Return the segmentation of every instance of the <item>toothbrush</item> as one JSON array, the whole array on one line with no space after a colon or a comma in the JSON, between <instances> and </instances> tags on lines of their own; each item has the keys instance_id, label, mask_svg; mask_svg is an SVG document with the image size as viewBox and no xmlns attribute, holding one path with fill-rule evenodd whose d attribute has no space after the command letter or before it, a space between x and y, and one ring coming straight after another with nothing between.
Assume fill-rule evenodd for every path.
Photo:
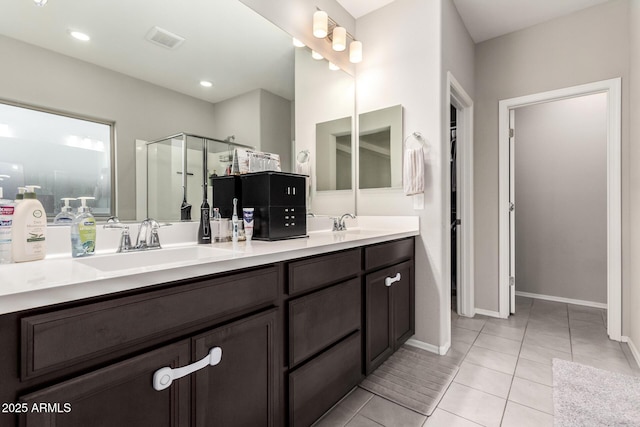
<instances>
[{"instance_id":1,"label":"toothbrush","mask_svg":"<svg viewBox=\"0 0 640 427\"><path fill-rule=\"evenodd\" d=\"M237 198L233 198L233 205L232 224L233 228L232 237L233 242L237 242L238 240L238 225L237 204L238 200Z\"/></svg>"}]
</instances>

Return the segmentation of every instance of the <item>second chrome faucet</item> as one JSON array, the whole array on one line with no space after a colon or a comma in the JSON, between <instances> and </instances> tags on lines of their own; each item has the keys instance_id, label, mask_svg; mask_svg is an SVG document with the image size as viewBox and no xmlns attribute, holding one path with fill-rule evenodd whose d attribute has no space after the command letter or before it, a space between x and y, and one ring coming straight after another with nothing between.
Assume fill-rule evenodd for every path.
<instances>
[{"instance_id":1,"label":"second chrome faucet","mask_svg":"<svg viewBox=\"0 0 640 427\"><path fill-rule=\"evenodd\" d=\"M346 230L346 226L344 221L345 217L349 217L353 219L357 218L353 215L349 213L346 213L342 215L342 216L333 218L333 227L332 231L344 231Z\"/></svg>"}]
</instances>

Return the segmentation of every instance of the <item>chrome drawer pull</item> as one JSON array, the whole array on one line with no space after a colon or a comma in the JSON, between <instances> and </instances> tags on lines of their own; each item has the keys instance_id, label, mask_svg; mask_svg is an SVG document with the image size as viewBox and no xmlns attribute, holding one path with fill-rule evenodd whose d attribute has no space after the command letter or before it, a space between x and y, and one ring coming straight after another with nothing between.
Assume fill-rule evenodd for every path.
<instances>
[{"instance_id":1,"label":"chrome drawer pull","mask_svg":"<svg viewBox=\"0 0 640 427\"><path fill-rule=\"evenodd\" d=\"M215 366L221 361L222 353L222 349L219 347L215 347L210 350L208 355L202 359L189 365L179 368L173 369L169 367L164 367L159 369L154 373L153 380L153 387L157 392L168 388L172 384L173 380L181 378L201 369L207 366Z\"/></svg>"},{"instance_id":2,"label":"chrome drawer pull","mask_svg":"<svg viewBox=\"0 0 640 427\"><path fill-rule=\"evenodd\" d=\"M401 275L402 274L398 273L394 276L396 277L389 277L385 278L385 285L386 287L390 287L392 284L401 280Z\"/></svg>"}]
</instances>

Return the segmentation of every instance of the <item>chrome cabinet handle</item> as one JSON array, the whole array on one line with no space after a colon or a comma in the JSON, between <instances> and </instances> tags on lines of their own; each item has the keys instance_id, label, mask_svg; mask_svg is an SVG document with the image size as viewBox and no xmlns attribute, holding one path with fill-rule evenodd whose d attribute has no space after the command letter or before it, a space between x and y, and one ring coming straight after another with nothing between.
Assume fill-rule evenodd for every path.
<instances>
[{"instance_id":1,"label":"chrome cabinet handle","mask_svg":"<svg viewBox=\"0 0 640 427\"><path fill-rule=\"evenodd\" d=\"M396 277L386 277L385 280L385 285L386 287L390 287L392 284L401 280L401 275L402 274L398 273L394 276Z\"/></svg>"},{"instance_id":2,"label":"chrome cabinet handle","mask_svg":"<svg viewBox=\"0 0 640 427\"><path fill-rule=\"evenodd\" d=\"M179 368L173 369L169 367L164 367L157 370L153 376L153 387L156 391L160 391L170 387L174 379L175 380L184 377L207 366L215 366L221 361L222 353L222 349L219 347L215 347L210 350L208 355L202 359L189 365Z\"/></svg>"}]
</instances>

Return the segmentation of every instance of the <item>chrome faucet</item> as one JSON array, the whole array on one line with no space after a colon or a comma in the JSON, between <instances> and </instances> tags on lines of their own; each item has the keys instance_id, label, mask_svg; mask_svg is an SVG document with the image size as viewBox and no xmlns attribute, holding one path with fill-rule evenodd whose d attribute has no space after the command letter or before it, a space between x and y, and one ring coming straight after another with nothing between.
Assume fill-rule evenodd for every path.
<instances>
[{"instance_id":1,"label":"chrome faucet","mask_svg":"<svg viewBox=\"0 0 640 427\"><path fill-rule=\"evenodd\" d=\"M334 217L333 220L333 226L332 231L344 231L347 229L344 221L345 217L349 217L353 219L357 218L353 215L349 213L345 213L340 217Z\"/></svg>"},{"instance_id":2,"label":"chrome faucet","mask_svg":"<svg viewBox=\"0 0 640 427\"><path fill-rule=\"evenodd\" d=\"M119 253L128 252L133 249L131 242L129 231L129 226L120 222L118 218L114 216L108 218L107 223L102 228L109 229L122 229L122 232L118 248L116 252Z\"/></svg>"},{"instance_id":3,"label":"chrome faucet","mask_svg":"<svg viewBox=\"0 0 640 427\"><path fill-rule=\"evenodd\" d=\"M161 226L166 226L172 224L160 224L155 220L151 218L148 218L141 222L136 240L135 246L131 245L131 240L129 232L129 226L120 222L116 217L110 217L104 227L106 229L122 229L122 233L117 253L123 253L135 251L142 251L154 249L161 249L158 230Z\"/></svg>"},{"instance_id":4,"label":"chrome faucet","mask_svg":"<svg viewBox=\"0 0 640 427\"><path fill-rule=\"evenodd\" d=\"M158 229L160 228L160 224L155 220L151 218L144 219L140 224L136 241L135 249L138 250L161 249L158 233Z\"/></svg>"}]
</instances>

